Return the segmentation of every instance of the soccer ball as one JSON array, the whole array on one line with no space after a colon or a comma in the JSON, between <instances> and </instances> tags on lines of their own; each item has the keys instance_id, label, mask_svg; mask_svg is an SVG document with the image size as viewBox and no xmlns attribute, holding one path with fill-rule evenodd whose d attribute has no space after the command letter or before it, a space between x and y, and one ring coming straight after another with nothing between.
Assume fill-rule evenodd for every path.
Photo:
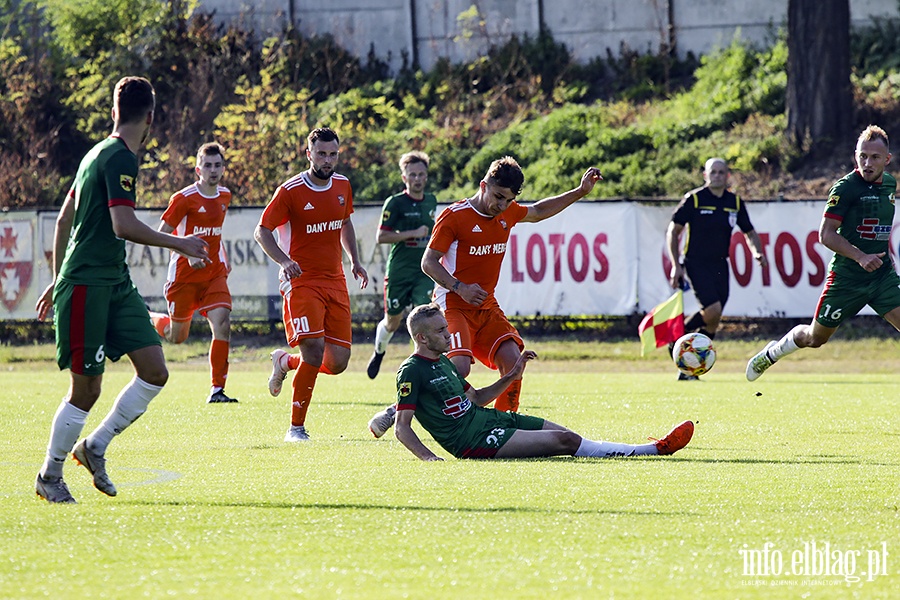
<instances>
[{"instance_id":1,"label":"soccer ball","mask_svg":"<svg viewBox=\"0 0 900 600\"><path fill-rule=\"evenodd\" d=\"M687 376L698 376L706 373L715 365L716 353L712 341L708 336L701 333L689 333L678 339L675 343L672 354L673 361L678 369Z\"/></svg>"}]
</instances>

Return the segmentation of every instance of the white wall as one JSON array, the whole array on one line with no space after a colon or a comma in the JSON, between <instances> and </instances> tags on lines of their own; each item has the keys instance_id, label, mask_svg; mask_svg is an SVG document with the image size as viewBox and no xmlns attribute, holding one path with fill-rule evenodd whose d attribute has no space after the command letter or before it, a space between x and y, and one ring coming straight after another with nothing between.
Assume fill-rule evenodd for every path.
<instances>
[{"instance_id":1,"label":"white wall","mask_svg":"<svg viewBox=\"0 0 900 600\"><path fill-rule=\"evenodd\" d=\"M540 0L329 0L293 0L296 24L303 33L331 33L340 44L364 59L373 43L376 54L396 70L401 64L401 54L404 49L412 56L412 6L415 13L416 47L421 67L429 69L439 57L448 57L455 62L470 60L482 54L491 43L501 43L512 34L537 34ZM631 0L543 0L544 20L557 41L565 43L579 62L599 56L605 57L608 49L618 56L622 44L639 51L655 53L667 41L668 7L671 2L677 51L681 57L690 51L699 55L729 44L739 29L743 39L764 43L770 40L773 31L786 22L787 0ZM262 31L277 32L287 22L292 0L198 0L201 8L215 11L221 21L232 21L244 15ZM850 0L853 25L866 25L876 16L898 16L897 0ZM478 6L484 22L483 27L466 30L456 18L474 4Z\"/></svg>"}]
</instances>

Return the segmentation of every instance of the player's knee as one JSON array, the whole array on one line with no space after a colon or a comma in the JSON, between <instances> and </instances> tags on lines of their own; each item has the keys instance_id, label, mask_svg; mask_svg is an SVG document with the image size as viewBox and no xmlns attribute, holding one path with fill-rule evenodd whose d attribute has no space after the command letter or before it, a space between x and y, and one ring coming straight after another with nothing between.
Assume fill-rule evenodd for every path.
<instances>
[{"instance_id":1,"label":"player's knee","mask_svg":"<svg viewBox=\"0 0 900 600\"><path fill-rule=\"evenodd\" d=\"M143 369L138 375L142 380L151 385L162 387L166 384L169 376L168 368L164 365Z\"/></svg>"},{"instance_id":2,"label":"player's knee","mask_svg":"<svg viewBox=\"0 0 900 600\"><path fill-rule=\"evenodd\" d=\"M581 445L582 437L573 431L567 430L556 432L560 445L567 454L574 455L580 446Z\"/></svg>"},{"instance_id":3,"label":"player's knee","mask_svg":"<svg viewBox=\"0 0 900 600\"><path fill-rule=\"evenodd\" d=\"M810 335L808 338L808 346L806 347L813 348L818 348L827 343L829 338L820 336Z\"/></svg>"},{"instance_id":4,"label":"player's knee","mask_svg":"<svg viewBox=\"0 0 900 600\"><path fill-rule=\"evenodd\" d=\"M329 373L335 375L339 374L345 371L348 365L348 361L327 361L325 365Z\"/></svg>"}]
</instances>

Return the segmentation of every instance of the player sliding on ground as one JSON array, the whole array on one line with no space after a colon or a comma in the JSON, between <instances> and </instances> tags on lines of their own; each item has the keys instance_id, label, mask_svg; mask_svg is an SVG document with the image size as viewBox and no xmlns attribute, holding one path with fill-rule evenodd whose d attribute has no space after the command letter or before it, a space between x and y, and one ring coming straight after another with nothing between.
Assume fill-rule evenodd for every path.
<instances>
[{"instance_id":1,"label":"player sliding on ground","mask_svg":"<svg viewBox=\"0 0 900 600\"><path fill-rule=\"evenodd\" d=\"M407 318L407 327L415 345L415 353L402 364L397 376L398 400L395 431L398 440L420 459L426 461L443 460L426 447L411 427L413 416L444 449L458 458L521 458L565 455L604 458L656 455L670 455L687 445L693 435L694 425L690 420L681 423L662 439L639 445L589 440L562 426L537 417L483 408L514 381L521 379L527 363L538 356L533 351L523 350L512 368L493 384L477 390L467 383L444 353L449 350L451 337L445 317L437 304L416 306Z\"/></svg>"}]
</instances>

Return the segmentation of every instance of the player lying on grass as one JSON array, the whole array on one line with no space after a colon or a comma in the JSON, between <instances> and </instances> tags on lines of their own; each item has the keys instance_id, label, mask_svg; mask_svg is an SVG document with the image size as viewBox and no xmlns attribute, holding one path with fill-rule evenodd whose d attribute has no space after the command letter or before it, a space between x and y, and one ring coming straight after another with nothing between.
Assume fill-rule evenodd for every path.
<instances>
[{"instance_id":1,"label":"player lying on grass","mask_svg":"<svg viewBox=\"0 0 900 600\"><path fill-rule=\"evenodd\" d=\"M395 431L398 440L419 458L425 461L443 460L424 445L411 427L413 416L444 449L458 458L511 458L544 457L563 455L606 458L649 455L669 455L686 446L692 437L694 426L690 420L681 423L662 439L638 445L589 440L562 426L537 417L483 408L514 381L521 378L528 361L538 356L532 350L523 350L513 368L494 383L484 388L476 389L469 385L444 353L449 350L451 338L446 319L437 304L416 306L407 319L407 327L415 345L415 353L402 363L397 376L398 400Z\"/></svg>"}]
</instances>

